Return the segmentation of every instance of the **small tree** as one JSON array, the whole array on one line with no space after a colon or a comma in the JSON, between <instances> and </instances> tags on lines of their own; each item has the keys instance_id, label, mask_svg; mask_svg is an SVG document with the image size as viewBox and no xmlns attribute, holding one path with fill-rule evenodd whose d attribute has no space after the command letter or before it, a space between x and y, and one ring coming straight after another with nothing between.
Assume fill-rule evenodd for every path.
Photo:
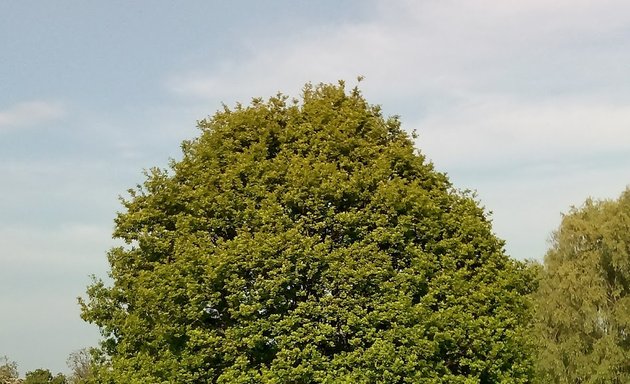
<instances>
[{"instance_id":1,"label":"small tree","mask_svg":"<svg viewBox=\"0 0 630 384\"><path fill-rule=\"evenodd\" d=\"M538 366L543 383L630 383L630 279L630 190L626 190L618 200L586 201L582 207L572 209L563 218L560 227L554 234L551 247L545 258L540 289L536 294L537 320L536 324L537 338L540 342Z\"/></svg>"},{"instance_id":2,"label":"small tree","mask_svg":"<svg viewBox=\"0 0 630 384\"><path fill-rule=\"evenodd\" d=\"M0 359L0 384L13 384L17 382L19 374L18 372L17 363L13 361L9 360L7 356L2 356Z\"/></svg>"},{"instance_id":3,"label":"small tree","mask_svg":"<svg viewBox=\"0 0 630 384\"><path fill-rule=\"evenodd\" d=\"M301 101L289 102L284 95L223 111L199 123L201 137L183 144L183 160L171 163L172 172L151 169L144 184L130 194L116 220L115 235L129 244L109 252L113 286L96 281L88 289L88 301L81 301L83 318L98 325L104 336L102 346L108 362L95 372L99 378L119 383L171 382L176 383L526 383L530 376L530 361L522 330L529 316L524 295L532 289L524 265L505 256L502 242L493 235L490 222L471 194L456 192L444 174L437 172L416 150L396 118L384 119L379 108L368 104L357 89L347 92L342 85L306 86Z\"/></svg>"},{"instance_id":4,"label":"small tree","mask_svg":"<svg viewBox=\"0 0 630 384\"><path fill-rule=\"evenodd\" d=\"M70 384L75 384L84 383L92 377L92 363L93 365L92 352L93 352L91 348L85 348L72 352L67 359L67 364L71 371L71 374L68 380Z\"/></svg>"},{"instance_id":5,"label":"small tree","mask_svg":"<svg viewBox=\"0 0 630 384\"><path fill-rule=\"evenodd\" d=\"M55 376L47 369L38 369L26 373L25 379L21 384L66 384L67 382L65 375L59 373Z\"/></svg>"}]
</instances>

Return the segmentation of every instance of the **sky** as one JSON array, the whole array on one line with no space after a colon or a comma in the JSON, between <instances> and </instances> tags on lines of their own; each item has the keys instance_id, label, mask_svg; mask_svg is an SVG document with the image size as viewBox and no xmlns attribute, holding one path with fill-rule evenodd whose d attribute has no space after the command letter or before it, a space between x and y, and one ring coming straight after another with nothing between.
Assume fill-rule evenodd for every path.
<instances>
[{"instance_id":1,"label":"sky","mask_svg":"<svg viewBox=\"0 0 630 384\"><path fill-rule=\"evenodd\" d=\"M516 259L543 259L551 233L572 205L579 206L587 197L616 198L630 183L630 2L618 0L438 1L431 0L215 1L122 1L90 2L75 0L41 1L0 1L0 353L17 362L21 373L39 368L67 372L65 360L72 351L98 344L99 329L80 320L76 296L83 296L91 275L107 276L106 250L119 243L112 238L113 220L126 190L143 181L143 168L167 166L169 159L180 157L180 142L198 136L196 123L226 105L281 93L297 97L306 82L334 82L343 79L352 85L362 76L361 88L368 102L381 105L386 115L399 115L404 129L418 132L417 146L458 188L475 190L491 216L495 233L506 242L506 252Z\"/></svg>"}]
</instances>

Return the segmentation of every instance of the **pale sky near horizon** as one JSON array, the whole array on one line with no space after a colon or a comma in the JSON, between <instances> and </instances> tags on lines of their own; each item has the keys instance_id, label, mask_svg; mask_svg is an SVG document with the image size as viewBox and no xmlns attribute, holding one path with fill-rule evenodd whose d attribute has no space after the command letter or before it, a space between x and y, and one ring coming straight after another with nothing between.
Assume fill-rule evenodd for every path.
<instances>
[{"instance_id":1,"label":"pale sky near horizon","mask_svg":"<svg viewBox=\"0 0 630 384\"><path fill-rule=\"evenodd\" d=\"M89 275L106 276L106 251L116 243L111 237L119 195L143 180L142 170L178 157L180 141L197 136L196 123L226 104L282 93L297 97L305 82L333 82L343 78L352 85L359 74L366 77L360 86L369 102L382 105L385 114L400 116L404 129L418 132L417 147L461 189L473 189L492 216L496 233L506 241L506 252L517 259L543 259L550 234L571 205L580 205L587 197L616 198L630 182L630 3L621 0L497 1L372 0L282 1L106 1L0 1L0 246L0 354L18 362L21 374L40 367L66 372L65 360L71 351L98 344L98 329L81 321L76 300L89 284Z\"/></svg>"}]
</instances>

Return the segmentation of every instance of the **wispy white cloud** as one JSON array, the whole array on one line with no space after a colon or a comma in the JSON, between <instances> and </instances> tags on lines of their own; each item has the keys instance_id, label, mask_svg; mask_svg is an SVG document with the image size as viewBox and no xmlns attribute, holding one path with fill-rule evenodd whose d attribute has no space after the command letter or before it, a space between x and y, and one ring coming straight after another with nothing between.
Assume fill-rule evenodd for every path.
<instances>
[{"instance_id":1,"label":"wispy white cloud","mask_svg":"<svg viewBox=\"0 0 630 384\"><path fill-rule=\"evenodd\" d=\"M621 152L630 153L630 104L620 104L606 103L599 100L569 99L519 102L505 98L479 98L468 103L459 105L445 113L432 115L412 124L420 131L419 146L439 165L451 169L460 167L470 169L477 167L497 168L508 165L559 161L572 157L588 157L605 156Z\"/></svg>"},{"instance_id":2,"label":"wispy white cloud","mask_svg":"<svg viewBox=\"0 0 630 384\"><path fill-rule=\"evenodd\" d=\"M173 75L167 83L171 90L180 95L230 102L272 94L278 90L293 91L307 80L334 81L340 78L351 79L360 74L368 76L364 88L370 99L385 103L385 109L402 115L408 128L416 128L421 136L421 146L430 157L447 167L479 165L486 166L507 161L539 161L563 154L592 154L630 149L630 92L620 89L618 81L628 77L620 73L618 63L630 61L630 50L625 51L613 42L625 33L624 29L630 22L630 4L620 1L563 1L551 3L542 0L497 2L479 0L464 3L451 2L382 1L377 17L357 24L343 24L334 29L313 29L278 43L261 43L258 50L243 58L228 58L212 74L199 71Z\"/></svg>"},{"instance_id":3,"label":"wispy white cloud","mask_svg":"<svg viewBox=\"0 0 630 384\"><path fill-rule=\"evenodd\" d=\"M0 255L5 269L19 269L25 272L30 268L36 267L40 269L45 266L55 266L57 271L64 270L83 270L87 264L92 266L104 263L103 253L113 245L110 227L81 223L67 223L56 228L29 226L12 226L4 225L0 226L0 241L3 245L3 249ZM59 279L63 278L60 274Z\"/></svg>"},{"instance_id":4,"label":"wispy white cloud","mask_svg":"<svg viewBox=\"0 0 630 384\"><path fill-rule=\"evenodd\" d=\"M320 29L314 28L282 40L247 42L242 44L258 48L245 57L225 57L222 63L209 74L200 69L174 75L166 81L170 89L182 95L215 99L242 98L273 93L279 89L291 91L305 81L333 81L340 78L351 79L360 74L367 76L366 90L371 90L388 99L413 95L465 99L472 94L500 91L530 92L543 97L550 90L582 85L590 81L605 86L610 84L600 82L615 76L623 57L630 58L630 52L626 53L610 42L622 35L630 19L630 4L619 1L579 1L575 2L519 1L496 2L479 0L467 2L445 2L381 1L375 18L354 24L343 24L333 28Z\"/></svg>"},{"instance_id":5,"label":"wispy white cloud","mask_svg":"<svg viewBox=\"0 0 630 384\"><path fill-rule=\"evenodd\" d=\"M0 132L19 127L32 126L59 119L65 116L66 111L63 105L57 102L35 101L30 101L17 104L0 111Z\"/></svg>"}]
</instances>

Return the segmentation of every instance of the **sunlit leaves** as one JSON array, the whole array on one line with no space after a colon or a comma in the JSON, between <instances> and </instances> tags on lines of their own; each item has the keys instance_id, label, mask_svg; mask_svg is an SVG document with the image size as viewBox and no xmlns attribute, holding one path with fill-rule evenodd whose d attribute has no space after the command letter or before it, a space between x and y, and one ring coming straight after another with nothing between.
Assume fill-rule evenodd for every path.
<instances>
[{"instance_id":1,"label":"sunlit leaves","mask_svg":"<svg viewBox=\"0 0 630 384\"><path fill-rule=\"evenodd\" d=\"M523 323L528 319L524 295L532 289L522 265L504 255L501 242L492 233L490 223L472 196L459 192L417 152L396 118L384 119L379 108L368 104L357 89L347 92L342 85L306 85L300 102L290 102L282 94L267 101L255 98L250 105L227 108L200 122L201 137L183 143L183 159L173 162L171 171L150 170L143 185L132 191L116 221L115 235L128 244L109 253L113 286L94 282L83 305L83 318L101 327L107 359L97 373L104 382L268 383L464 383L527 382L531 370L527 349L523 347Z\"/></svg>"},{"instance_id":2,"label":"sunlit leaves","mask_svg":"<svg viewBox=\"0 0 630 384\"><path fill-rule=\"evenodd\" d=\"M587 200L582 207L574 208L563 218L561 226L554 235L551 248L546 256L540 289L536 296L537 308L537 337L539 341L539 366L544 383L625 383L630 381L630 295L630 190L626 190L616 202L611 200L599 201Z\"/></svg>"}]
</instances>

